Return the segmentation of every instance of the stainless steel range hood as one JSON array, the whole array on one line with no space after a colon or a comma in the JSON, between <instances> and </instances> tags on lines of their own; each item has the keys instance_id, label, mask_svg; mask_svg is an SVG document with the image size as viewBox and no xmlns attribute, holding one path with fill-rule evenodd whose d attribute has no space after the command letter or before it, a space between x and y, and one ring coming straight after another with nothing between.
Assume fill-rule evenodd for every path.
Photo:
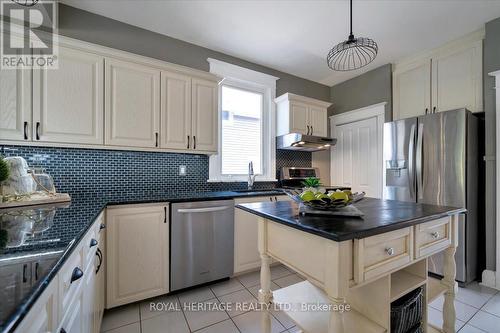
<instances>
[{"instance_id":1,"label":"stainless steel range hood","mask_svg":"<svg viewBox=\"0 0 500 333\"><path fill-rule=\"evenodd\" d=\"M278 136L276 141L277 149L285 150L306 151L312 152L317 151L326 150L335 145L337 140L332 138L307 135L302 134L298 133L290 133L284 135Z\"/></svg>"}]
</instances>

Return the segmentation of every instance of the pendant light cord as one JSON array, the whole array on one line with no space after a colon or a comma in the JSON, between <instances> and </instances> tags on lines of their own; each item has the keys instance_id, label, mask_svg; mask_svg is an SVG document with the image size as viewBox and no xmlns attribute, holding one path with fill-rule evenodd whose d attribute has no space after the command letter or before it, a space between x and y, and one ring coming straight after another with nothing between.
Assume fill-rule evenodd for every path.
<instances>
[{"instance_id":1,"label":"pendant light cord","mask_svg":"<svg viewBox=\"0 0 500 333\"><path fill-rule=\"evenodd\" d=\"M351 1L351 36L355 36L352 34L352 0Z\"/></svg>"},{"instance_id":2,"label":"pendant light cord","mask_svg":"<svg viewBox=\"0 0 500 333\"><path fill-rule=\"evenodd\" d=\"M353 13L352 6L352 0L350 0L350 31L349 40L353 40L354 38L352 26L353 26L352 11Z\"/></svg>"}]
</instances>

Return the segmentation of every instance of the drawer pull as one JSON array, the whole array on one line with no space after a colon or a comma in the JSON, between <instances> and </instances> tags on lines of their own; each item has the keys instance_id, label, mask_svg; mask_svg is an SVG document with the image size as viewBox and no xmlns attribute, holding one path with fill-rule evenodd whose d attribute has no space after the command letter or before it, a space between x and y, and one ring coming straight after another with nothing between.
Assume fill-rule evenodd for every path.
<instances>
[{"instance_id":1,"label":"drawer pull","mask_svg":"<svg viewBox=\"0 0 500 333\"><path fill-rule=\"evenodd\" d=\"M91 239L90 243L90 247L93 247L97 245L98 243L99 242L95 239Z\"/></svg>"},{"instance_id":2,"label":"drawer pull","mask_svg":"<svg viewBox=\"0 0 500 333\"><path fill-rule=\"evenodd\" d=\"M99 229L101 230L106 228L106 225L102 223L101 222Z\"/></svg>"},{"instance_id":3,"label":"drawer pull","mask_svg":"<svg viewBox=\"0 0 500 333\"><path fill-rule=\"evenodd\" d=\"M65 329L63 328L61 328L60 331L60 333L67 333Z\"/></svg>"},{"instance_id":4,"label":"drawer pull","mask_svg":"<svg viewBox=\"0 0 500 333\"><path fill-rule=\"evenodd\" d=\"M83 272L80 268L76 267L75 267L72 274L70 281L70 284L78 280L83 276Z\"/></svg>"},{"instance_id":5,"label":"drawer pull","mask_svg":"<svg viewBox=\"0 0 500 333\"><path fill-rule=\"evenodd\" d=\"M436 232L431 233L431 236L435 239L439 238L440 236L439 232L436 231Z\"/></svg>"},{"instance_id":6,"label":"drawer pull","mask_svg":"<svg viewBox=\"0 0 500 333\"><path fill-rule=\"evenodd\" d=\"M385 252L390 256L394 255L394 248L390 247L388 248L387 249L386 247Z\"/></svg>"},{"instance_id":7,"label":"drawer pull","mask_svg":"<svg viewBox=\"0 0 500 333\"><path fill-rule=\"evenodd\" d=\"M97 274L99 271L101 267L103 260L103 255L100 249L98 248L96 252L96 256L98 257L99 261L99 263L96 269L95 273Z\"/></svg>"}]
</instances>

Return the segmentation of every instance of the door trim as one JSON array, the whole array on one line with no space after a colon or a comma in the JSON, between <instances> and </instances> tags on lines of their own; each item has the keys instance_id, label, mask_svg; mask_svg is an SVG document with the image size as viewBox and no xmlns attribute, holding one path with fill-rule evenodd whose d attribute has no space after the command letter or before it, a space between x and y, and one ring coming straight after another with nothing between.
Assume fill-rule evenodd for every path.
<instances>
[{"instance_id":1,"label":"door trim","mask_svg":"<svg viewBox=\"0 0 500 333\"><path fill-rule=\"evenodd\" d=\"M376 124L377 131L377 170L376 172L379 177L378 188L379 198L382 198L383 180L383 128L385 120L385 107L388 102L383 102L335 115L329 117L331 127L331 137L336 138L336 127L342 125L376 117L377 126ZM330 167L330 178L331 184L334 184L333 177L334 168ZM330 163L332 163L334 156L333 156L335 147L332 147L330 155Z\"/></svg>"}]
</instances>

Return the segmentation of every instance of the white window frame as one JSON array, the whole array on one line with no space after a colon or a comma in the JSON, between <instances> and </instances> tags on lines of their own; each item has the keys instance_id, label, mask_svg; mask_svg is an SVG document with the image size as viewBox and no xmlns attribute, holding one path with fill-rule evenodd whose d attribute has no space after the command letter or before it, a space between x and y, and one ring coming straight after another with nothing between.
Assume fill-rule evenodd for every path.
<instances>
[{"instance_id":1,"label":"white window frame","mask_svg":"<svg viewBox=\"0 0 500 333\"><path fill-rule=\"evenodd\" d=\"M280 78L266 74L228 63L214 59L208 58L207 60L210 65L210 72L224 79L219 83L218 96L218 133L219 137L218 144L218 154L210 156L209 163L209 177L208 182L245 182L249 179L247 175L222 175L222 167L221 169L222 157L220 153L222 150L222 106L221 89L222 85L227 85L236 88L258 92L263 94L263 100L262 119L263 123L262 134L263 143L262 152L262 165L263 173L256 176L256 181L268 181L272 182L276 181L276 106L274 102L276 95L276 81Z\"/></svg>"}]
</instances>

